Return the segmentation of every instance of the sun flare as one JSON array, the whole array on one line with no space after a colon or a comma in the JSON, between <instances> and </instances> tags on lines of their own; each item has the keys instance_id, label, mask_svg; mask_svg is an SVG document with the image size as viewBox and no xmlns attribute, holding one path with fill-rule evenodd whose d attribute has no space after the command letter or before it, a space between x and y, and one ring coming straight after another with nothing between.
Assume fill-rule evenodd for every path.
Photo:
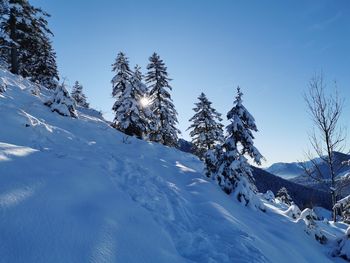
<instances>
[{"instance_id":1,"label":"sun flare","mask_svg":"<svg viewBox=\"0 0 350 263\"><path fill-rule=\"evenodd\" d=\"M141 106L144 107L144 108L149 106L150 104L150 99L147 97L145 96L141 98L139 102L140 102Z\"/></svg>"}]
</instances>

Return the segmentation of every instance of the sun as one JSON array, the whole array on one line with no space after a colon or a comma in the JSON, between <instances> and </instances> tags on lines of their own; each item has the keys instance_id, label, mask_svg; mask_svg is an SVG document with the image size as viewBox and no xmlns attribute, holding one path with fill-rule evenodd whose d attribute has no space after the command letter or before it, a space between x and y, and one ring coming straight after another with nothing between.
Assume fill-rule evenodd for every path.
<instances>
[{"instance_id":1,"label":"sun","mask_svg":"<svg viewBox=\"0 0 350 263\"><path fill-rule=\"evenodd\" d=\"M145 97L142 97L139 101L142 107L145 108L149 106L150 104L150 99L148 97L144 96Z\"/></svg>"}]
</instances>

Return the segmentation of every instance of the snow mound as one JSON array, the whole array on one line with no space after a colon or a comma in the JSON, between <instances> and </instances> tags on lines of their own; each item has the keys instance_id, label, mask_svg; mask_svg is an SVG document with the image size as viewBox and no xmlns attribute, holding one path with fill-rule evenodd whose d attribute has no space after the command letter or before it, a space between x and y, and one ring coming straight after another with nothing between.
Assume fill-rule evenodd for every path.
<instances>
[{"instance_id":1,"label":"snow mound","mask_svg":"<svg viewBox=\"0 0 350 263\"><path fill-rule=\"evenodd\" d=\"M297 205L293 204L283 213L286 215L291 218L296 219L300 217L301 215L301 211Z\"/></svg>"}]
</instances>

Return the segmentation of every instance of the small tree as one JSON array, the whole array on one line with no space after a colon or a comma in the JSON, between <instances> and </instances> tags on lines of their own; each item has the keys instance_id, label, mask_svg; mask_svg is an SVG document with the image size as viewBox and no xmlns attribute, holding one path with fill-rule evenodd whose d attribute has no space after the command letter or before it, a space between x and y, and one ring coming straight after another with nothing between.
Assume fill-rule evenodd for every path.
<instances>
[{"instance_id":1,"label":"small tree","mask_svg":"<svg viewBox=\"0 0 350 263\"><path fill-rule=\"evenodd\" d=\"M65 116L69 116L75 118L79 117L78 116L75 107L75 103L73 99L70 95L66 88L64 83L58 85L53 93L52 98L46 102L45 101L45 105L49 106L51 109L51 111L56 112L61 115Z\"/></svg>"},{"instance_id":2,"label":"small tree","mask_svg":"<svg viewBox=\"0 0 350 263\"><path fill-rule=\"evenodd\" d=\"M80 106L85 108L89 108L89 103L87 103L86 99L87 99L84 93L83 92L83 87L77 80L72 88L71 97L75 100L76 104Z\"/></svg>"},{"instance_id":3,"label":"small tree","mask_svg":"<svg viewBox=\"0 0 350 263\"><path fill-rule=\"evenodd\" d=\"M252 133L254 131L258 131L253 117L242 104L242 92L238 86L236 99L233 108L227 113L227 119L231 122L226 128L227 134L223 143L221 153L219 157L218 164L217 180L222 189L228 194L234 193L238 200L248 205L254 198L256 190L254 183L251 166L248 163L246 156L251 157L256 164L260 165L263 158L258 149L254 146L253 141L254 137Z\"/></svg>"},{"instance_id":4,"label":"small tree","mask_svg":"<svg viewBox=\"0 0 350 263\"><path fill-rule=\"evenodd\" d=\"M290 206L291 205L293 201L288 192L286 188L284 187L283 187L277 192L276 197L277 199L281 201L281 202Z\"/></svg>"},{"instance_id":5,"label":"small tree","mask_svg":"<svg viewBox=\"0 0 350 263\"><path fill-rule=\"evenodd\" d=\"M198 156L203 159L206 152L214 148L214 146L223 142L223 126L220 122L222 121L221 114L216 111L211 105L212 104L202 92L198 98L199 102L195 103L196 107L192 109L195 111L194 116L188 121L193 122L187 130L191 130L190 135L192 139L192 142L195 147L195 151Z\"/></svg>"},{"instance_id":6,"label":"small tree","mask_svg":"<svg viewBox=\"0 0 350 263\"><path fill-rule=\"evenodd\" d=\"M0 83L0 93L4 93L6 90L6 84L4 83Z\"/></svg>"},{"instance_id":7,"label":"small tree","mask_svg":"<svg viewBox=\"0 0 350 263\"><path fill-rule=\"evenodd\" d=\"M178 134L181 131L176 128L178 122L177 117L177 113L169 92L172 88L169 83L170 79L168 77L167 68L164 63L155 52L149 59L150 62L147 67L148 70L146 78L146 82L149 86L150 90L150 97L152 104L153 117L150 134L150 139L153 141L159 142L165 145L172 146L176 146L178 141Z\"/></svg>"},{"instance_id":8,"label":"small tree","mask_svg":"<svg viewBox=\"0 0 350 263\"><path fill-rule=\"evenodd\" d=\"M342 161L335 158L335 152L342 152L344 149L344 144L345 136L341 127L339 121L343 108L343 100L340 99L335 88L331 95L327 95L325 90L326 86L322 73L321 75L317 75L310 80L308 93L305 96L305 100L307 104L310 116L315 126L315 129L309 138L312 148L319 160L316 160L314 155L310 152L306 155L312 165L310 166L304 165L304 170L306 175L318 182L328 186L331 194L332 202L332 206L334 206L337 200L337 194L339 190L336 179L337 173L342 167ZM328 166L329 176L324 173L321 168L321 164ZM336 219L334 214L333 219ZM342 182L342 188L344 183Z\"/></svg>"}]
</instances>

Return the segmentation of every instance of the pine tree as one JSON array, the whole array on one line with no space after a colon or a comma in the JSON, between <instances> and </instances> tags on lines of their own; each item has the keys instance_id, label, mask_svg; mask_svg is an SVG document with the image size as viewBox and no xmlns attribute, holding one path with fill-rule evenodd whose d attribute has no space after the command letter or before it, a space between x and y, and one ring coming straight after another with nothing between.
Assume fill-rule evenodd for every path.
<instances>
[{"instance_id":1,"label":"pine tree","mask_svg":"<svg viewBox=\"0 0 350 263\"><path fill-rule=\"evenodd\" d=\"M195 114L189 121L193 123L190 126L187 130L191 130L190 135L192 138L192 142L195 147L195 152L200 158L204 158L205 153L209 150L213 149L215 145L219 144L223 142L223 125L219 122L223 120L221 118L221 114L216 111L211 105L212 104L202 92L198 98L199 102L195 103L196 107L194 108Z\"/></svg>"},{"instance_id":2,"label":"pine tree","mask_svg":"<svg viewBox=\"0 0 350 263\"><path fill-rule=\"evenodd\" d=\"M134 134L141 138L141 134L144 138L148 135L150 128L150 121L153 115L150 106L150 102L148 94L147 86L142 82L143 76L141 72L141 68L136 64L133 74L131 78L130 83L132 87L132 92L131 97L136 98L135 108L131 109L132 114L129 115L133 117L133 124L135 132Z\"/></svg>"},{"instance_id":3,"label":"pine tree","mask_svg":"<svg viewBox=\"0 0 350 263\"><path fill-rule=\"evenodd\" d=\"M54 89L58 84L59 79L57 66L56 61L56 54L52 47L51 41L46 36L42 38L46 40L41 43L33 53L33 57L29 60L28 64L31 65L28 74L33 82L38 81L42 85L50 89Z\"/></svg>"},{"instance_id":4,"label":"pine tree","mask_svg":"<svg viewBox=\"0 0 350 263\"><path fill-rule=\"evenodd\" d=\"M8 44L9 42L5 33L0 26L0 66L0 67L5 68L6 68L8 67L8 63L7 65L9 54L8 55L9 48L10 48ZM5 19L8 12L8 6L5 0L0 0L0 25L1 27L3 25L6 20Z\"/></svg>"},{"instance_id":5,"label":"pine tree","mask_svg":"<svg viewBox=\"0 0 350 263\"><path fill-rule=\"evenodd\" d=\"M59 113L61 115L66 116L70 116L76 118L78 117L75 107L75 103L73 99L70 95L66 88L64 83L61 83L63 84L57 86L55 90L51 99L44 103L51 108L51 111Z\"/></svg>"},{"instance_id":6,"label":"pine tree","mask_svg":"<svg viewBox=\"0 0 350 263\"><path fill-rule=\"evenodd\" d=\"M115 116L114 122L118 129L130 136L135 136L141 139L146 132L148 125L148 121L145 114L144 108L141 102L143 97L145 96L146 88L142 81L142 75L140 69L137 65L134 72L125 84L125 87L123 91L119 93L119 97L115 104L114 110L116 115Z\"/></svg>"},{"instance_id":7,"label":"pine tree","mask_svg":"<svg viewBox=\"0 0 350 263\"><path fill-rule=\"evenodd\" d=\"M31 6L27 0L3 0L0 9L2 14L0 44L1 49L0 56L9 67L12 73L21 75L24 77L30 77L33 81L37 81L49 88L53 89L57 86L58 76L56 61L56 55L52 48L52 45L49 37L54 34L48 29L46 17L50 16L41 9Z\"/></svg>"},{"instance_id":8,"label":"pine tree","mask_svg":"<svg viewBox=\"0 0 350 263\"><path fill-rule=\"evenodd\" d=\"M213 148L215 149L209 149L204 155L204 165L205 163L204 174L209 178L214 178L218 171L218 165L219 157L221 150L221 146L222 145L218 144Z\"/></svg>"},{"instance_id":9,"label":"pine tree","mask_svg":"<svg viewBox=\"0 0 350 263\"><path fill-rule=\"evenodd\" d=\"M236 99L233 108L227 113L227 119L231 122L226 128L227 134L224 142L222 146L221 153L219 157L218 164L217 180L222 189L228 194L234 193L238 200L248 205L254 198L256 190L252 174L252 170L245 156L251 157L256 164L260 165L263 157L254 145L253 142L254 137L252 132L257 130L254 118L252 116L242 104L242 93L238 86Z\"/></svg>"},{"instance_id":10,"label":"pine tree","mask_svg":"<svg viewBox=\"0 0 350 263\"><path fill-rule=\"evenodd\" d=\"M150 90L150 98L152 102L152 109L153 113L152 128L150 132L150 139L168 146L176 146L178 141L178 134L180 131L175 127L178 122L177 117L177 113L169 92L172 88L169 83L170 79L168 77L167 68L164 63L155 52L149 59L150 62L147 67L148 70L146 78L146 82L149 86Z\"/></svg>"},{"instance_id":11,"label":"pine tree","mask_svg":"<svg viewBox=\"0 0 350 263\"><path fill-rule=\"evenodd\" d=\"M284 203L288 205L290 205L294 202L293 201L288 192L286 188L284 187L283 187L277 192L276 197L277 199Z\"/></svg>"},{"instance_id":12,"label":"pine tree","mask_svg":"<svg viewBox=\"0 0 350 263\"><path fill-rule=\"evenodd\" d=\"M72 88L71 97L75 100L76 104L80 106L85 108L89 108L89 103L87 103L85 94L83 92L83 86L77 81L76 81Z\"/></svg>"},{"instance_id":13,"label":"pine tree","mask_svg":"<svg viewBox=\"0 0 350 263\"><path fill-rule=\"evenodd\" d=\"M112 80L112 95L116 100L112 108L115 113L113 124L115 128L129 135L135 135L141 137L142 135L140 131L135 127L134 123L135 113L130 117L130 110L138 109L138 102L135 96L134 88L132 84L136 85L136 77L130 69L129 64L129 60L123 52L119 52L116 59L114 64L112 64L112 69L116 74ZM137 77L141 78L141 74Z\"/></svg>"}]
</instances>

